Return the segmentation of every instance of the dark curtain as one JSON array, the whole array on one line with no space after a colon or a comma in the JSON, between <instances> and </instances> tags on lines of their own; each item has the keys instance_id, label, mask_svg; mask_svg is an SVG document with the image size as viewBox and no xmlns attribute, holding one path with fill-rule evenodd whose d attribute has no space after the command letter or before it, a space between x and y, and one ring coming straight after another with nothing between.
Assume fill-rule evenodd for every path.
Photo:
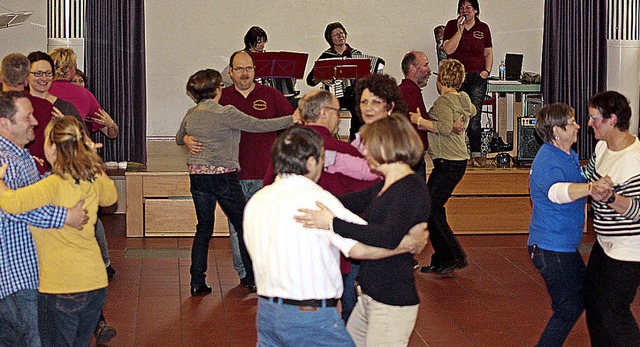
<instances>
[{"instance_id":1,"label":"dark curtain","mask_svg":"<svg viewBox=\"0 0 640 347\"><path fill-rule=\"evenodd\" d=\"M94 134L95 140L104 143L102 154L105 161L129 161L146 163L146 112L144 0L119 0L113 1L87 0L85 63L90 89L103 107L112 117L119 127L120 131L117 140L109 140L100 131Z\"/></svg>"},{"instance_id":2,"label":"dark curtain","mask_svg":"<svg viewBox=\"0 0 640 347\"><path fill-rule=\"evenodd\" d=\"M581 159L587 159L591 156L595 143L592 130L587 126L588 120L588 101L591 96L606 89L607 77L607 46L606 37L607 23L606 0L584 1L562 0L545 0L542 70L542 88L545 104L557 102L563 102L575 108L576 112L576 118L581 127L577 145L577 151Z\"/></svg>"}]
</instances>

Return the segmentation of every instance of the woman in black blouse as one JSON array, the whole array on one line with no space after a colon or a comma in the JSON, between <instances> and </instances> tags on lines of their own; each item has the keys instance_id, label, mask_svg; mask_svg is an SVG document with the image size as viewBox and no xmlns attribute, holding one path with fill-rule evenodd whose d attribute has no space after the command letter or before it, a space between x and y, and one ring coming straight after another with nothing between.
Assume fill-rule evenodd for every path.
<instances>
[{"instance_id":1,"label":"woman in black blouse","mask_svg":"<svg viewBox=\"0 0 640 347\"><path fill-rule=\"evenodd\" d=\"M424 180L410 168L419 161L423 151L422 142L405 115L394 114L364 126L360 130L365 147L364 153L372 169L381 173L385 180L364 190L339 197L342 203L354 213L362 215L369 224L365 225L352 224L334 217L332 212L319 202L320 210L299 210L305 214L296 219L307 227L330 229L345 237L357 240L369 245L391 249L395 248L413 225L427 221L430 213L431 199ZM413 258L411 254L406 253L379 260L363 260L357 278L362 294L346 326L357 346L393 345L398 346L407 345L417 317L419 301L413 275Z\"/></svg>"}]
</instances>

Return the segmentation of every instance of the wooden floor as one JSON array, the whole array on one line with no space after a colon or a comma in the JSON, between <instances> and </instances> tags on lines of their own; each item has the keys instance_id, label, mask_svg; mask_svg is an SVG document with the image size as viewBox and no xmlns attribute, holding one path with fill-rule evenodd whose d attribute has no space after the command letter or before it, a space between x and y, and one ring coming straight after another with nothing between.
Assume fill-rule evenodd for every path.
<instances>
[{"instance_id":1,"label":"wooden floor","mask_svg":"<svg viewBox=\"0 0 640 347\"><path fill-rule=\"evenodd\" d=\"M110 249L112 263L117 272L110 286L105 311L108 323L116 327L119 334L111 341L111 346L255 346L256 339L255 320L257 297L242 287L232 266L228 238L215 238L210 253L207 282L214 288L213 294L200 298L189 297L189 254L192 238L125 238L125 217L121 215L109 215L103 217ZM543 282L526 253L526 235L469 236L458 236L468 256L469 267L448 278L417 272L416 281L421 299L420 313L409 346L534 346L551 313L550 301ZM577 323L567 341L566 346L589 346L584 314ZM585 250L585 260L594 238L592 230L586 234L581 249ZM428 247L418 258L423 263L427 263L432 250ZM637 317L640 313L640 305L636 304L633 309Z\"/></svg>"}]
</instances>

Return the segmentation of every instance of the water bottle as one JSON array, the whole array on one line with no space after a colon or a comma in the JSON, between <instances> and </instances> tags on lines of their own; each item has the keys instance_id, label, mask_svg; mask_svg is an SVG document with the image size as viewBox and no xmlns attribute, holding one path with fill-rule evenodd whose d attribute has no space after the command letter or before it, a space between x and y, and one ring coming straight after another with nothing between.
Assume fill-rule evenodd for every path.
<instances>
[{"instance_id":1,"label":"water bottle","mask_svg":"<svg viewBox=\"0 0 640 347\"><path fill-rule=\"evenodd\" d=\"M499 66L499 79L501 80L505 80L506 78L506 66L504 60L502 60Z\"/></svg>"}]
</instances>

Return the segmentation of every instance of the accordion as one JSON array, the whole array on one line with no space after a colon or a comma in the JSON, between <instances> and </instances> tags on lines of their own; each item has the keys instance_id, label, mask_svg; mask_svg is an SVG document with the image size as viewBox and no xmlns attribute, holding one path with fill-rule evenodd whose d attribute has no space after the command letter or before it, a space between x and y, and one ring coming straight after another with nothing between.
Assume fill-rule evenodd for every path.
<instances>
[{"instance_id":1,"label":"accordion","mask_svg":"<svg viewBox=\"0 0 640 347\"><path fill-rule=\"evenodd\" d=\"M382 74L383 72L385 61L381 58L376 56L368 55L360 53L352 54L352 58L363 58L370 59L371 61L371 66L370 68L371 74Z\"/></svg>"},{"instance_id":2,"label":"accordion","mask_svg":"<svg viewBox=\"0 0 640 347\"><path fill-rule=\"evenodd\" d=\"M370 59L371 62L370 69L371 74L379 74L383 73L384 66L385 62L382 58L376 56L368 55L360 53L356 53L351 56L351 58ZM344 80L336 80L334 84L329 86L330 92L334 94L338 98L345 97L345 89L353 85L354 81L350 80Z\"/></svg>"}]
</instances>

